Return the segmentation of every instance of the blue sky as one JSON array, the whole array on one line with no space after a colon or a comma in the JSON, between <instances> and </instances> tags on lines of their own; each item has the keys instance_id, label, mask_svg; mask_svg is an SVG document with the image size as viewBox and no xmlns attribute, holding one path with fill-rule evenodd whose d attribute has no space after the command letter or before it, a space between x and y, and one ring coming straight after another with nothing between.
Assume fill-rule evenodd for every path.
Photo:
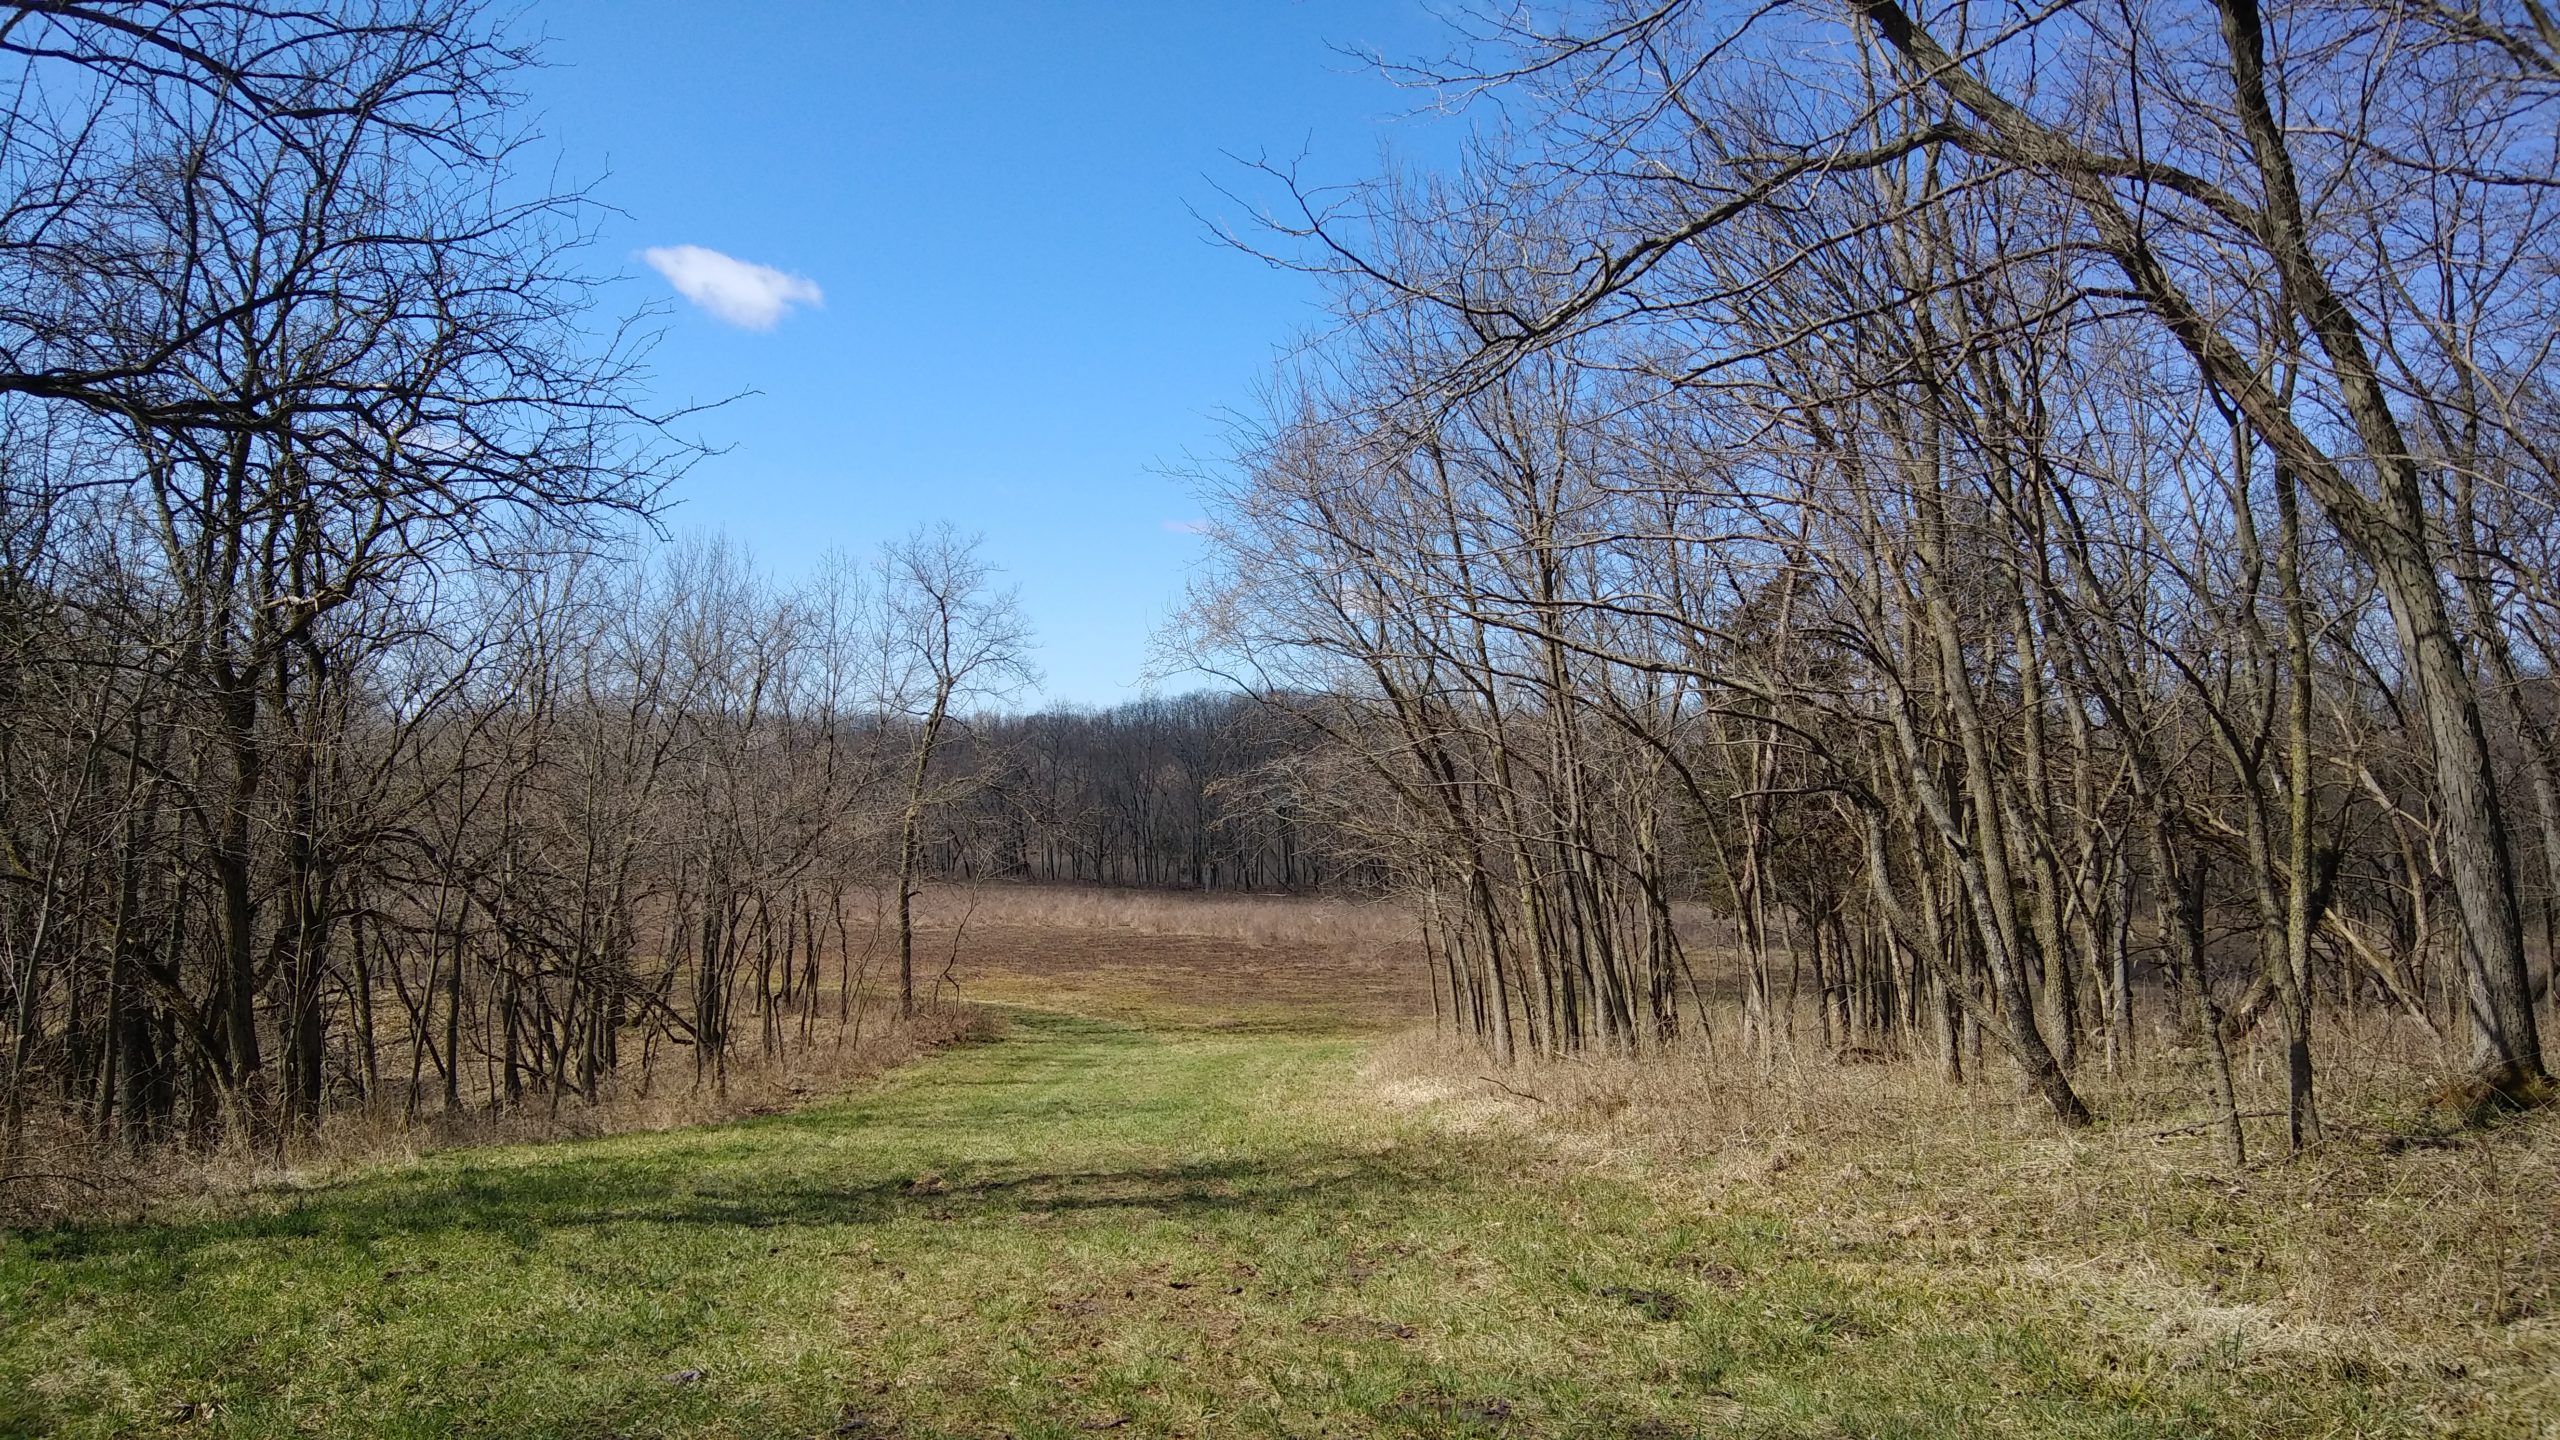
<instances>
[{"instance_id":1,"label":"blue sky","mask_svg":"<svg viewBox=\"0 0 2560 1440\"><path fill-rule=\"evenodd\" d=\"M1195 214L1248 218L1218 187L1254 192L1232 155L1302 158L1306 174L1346 181L1449 142L1450 124L1409 119L1419 100L1336 51L1346 45L1413 57L1445 48L1438 22L1406 0L1272 0L1227 4L699 4L545 0L529 11L551 65L528 87L568 178L592 178L611 207L596 257L627 272L607 305L671 304L654 362L662 401L756 392L693 424L723 454L705 462L679 491L674 526L726 531L787 580L831 546L860 551L935 519L981 532L1039 627L1046 700L1101 705L1133 696L1154 630L1178 601L1199 542L1180 528L1199 508L1171 469L1218 450L1222 413L1246 407L1288 337L1318 321L1316 284L1216 245ZM669 274L692 282L729 320L685 299L643 256L652 249ZM815 286L824 302L787 304L796 292L791 276Z\"/></svg>"}]
</instances>

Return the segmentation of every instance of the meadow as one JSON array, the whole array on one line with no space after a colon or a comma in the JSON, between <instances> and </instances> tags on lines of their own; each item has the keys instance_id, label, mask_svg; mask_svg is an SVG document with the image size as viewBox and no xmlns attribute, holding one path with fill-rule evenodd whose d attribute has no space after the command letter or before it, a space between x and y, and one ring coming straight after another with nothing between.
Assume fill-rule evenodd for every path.
<instances>
[{"instance_id":1,"label":"meadow","mask_svg":"<svg viewBox=\"0 0 2560 1440\"><path fill-rule=\"evenodd\" d=\"M783 1112L585 1138L334 1159L0 1238L0 1432L13 1435L972 1436L2548 1435L2560 1411L2552 1120L2537 1114L2440 1144L2339 1140L2302 1160L2228 1172L2206 1138L2138 1118L2065 1134L2004 1082L1947 1087L1921 1071L1701 1048L1683 1062L1527 1064L1501 1075L1431 1035L1427 995L1392 916L1343 906L1032 895L934 914L944 946L946 1040L916 1060Z\"/></svg>"}]
</instances>

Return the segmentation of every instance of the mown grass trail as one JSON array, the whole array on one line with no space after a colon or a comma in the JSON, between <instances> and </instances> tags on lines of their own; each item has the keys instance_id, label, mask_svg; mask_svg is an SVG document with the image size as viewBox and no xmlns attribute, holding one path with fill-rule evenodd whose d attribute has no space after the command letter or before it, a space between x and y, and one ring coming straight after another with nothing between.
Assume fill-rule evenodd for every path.
<instances>
[{"instance_id":1,"label":"mown grass trail","mask_svg":"<svg viewBox=\"0 0 2560 1440\"><path fill-rule=\"evenodd\" d=\"M1993 1298L1929 1294L1799 1246L1774 1216L1685 1216L1628 1175L1573 1172L1521 1140L1465 1139L1365 1104L1353 1083L1363 1040L1340 1035L1163 1028L1020 1011L997 1041L944 1052L849 1098L747 1123L594 1141L460 1151L203 1219L65 1229L0 1238L0 1433L483 1436L1718 1435L2390 1433L2415 1423L2341 1382L2295 1394L2208 1369L2164 1368L2116 1355Z\"/></svg>"}]
</instances>

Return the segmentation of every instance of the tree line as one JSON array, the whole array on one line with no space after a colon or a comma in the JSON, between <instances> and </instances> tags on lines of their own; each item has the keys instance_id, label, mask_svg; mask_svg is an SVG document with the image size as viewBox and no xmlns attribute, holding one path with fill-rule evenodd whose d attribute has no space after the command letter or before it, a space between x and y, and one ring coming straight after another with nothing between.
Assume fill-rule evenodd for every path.
<instances>
[{"instance_id":1,"label":"tree line","mask_svg":"<svg viewBox=\"0 0 2560 1440\"><path fill-rule=\"evenodd\" d=\"M997 878L1041 883L1277 893L1374 889L1379 879L1343 853L1335 836L1282 780L1312 740L1288 715L1241 694L1204 691L1092 710L1064 709L982 718L954 762L973 782L946 812L940 874L952 879Z\"/></svg>"},{"instance_id":2,"label":"tree line","mask_svg":"<svg viewBox=\"0 0 2560 1440\"><path fill-rule=\"evenodd\" d=\"M2087 1121L2087 1067L2129 1069L2158 1026L2216 1077L2227 1145L2242 1151L2229 1045L2263 1024L2286 1055L2289 1142L2317 1140L2321 1017L2382 1012L2435 1039L2484 1100L2521 1103L2545 1092L2539 1017L2560 910L2560 622L2551 207L2560 194L2560 50L2534 6L2159 0L2098 8L1670 3L1478 14L1456 62L1400 72L1450 104L1494 96L1502 108L1455 169L1318 192L1272 171L1283 201L1247 245L1329 277L1335 309L1228 470L1210 477L1219 565L1201 590L1194 644L1330 737L1301 794L1423 904L1450 1013L1495 1053L1656 1050L1735 999L1747 1044L1788 1025L1776 977L1808 975L1831 1044L1967 1069L2000 1055L2066 1123ZM1692 895L1715 912L1710 946L1672 921Z\"/></svg>"}]
</instances>

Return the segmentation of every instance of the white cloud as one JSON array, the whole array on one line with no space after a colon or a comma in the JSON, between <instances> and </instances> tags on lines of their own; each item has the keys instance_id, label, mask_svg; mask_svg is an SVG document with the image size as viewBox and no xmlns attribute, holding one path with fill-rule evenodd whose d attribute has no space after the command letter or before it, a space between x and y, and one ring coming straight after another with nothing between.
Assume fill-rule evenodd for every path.
<instances>
[{"instance_id":1,"label":"white cloud","mask_svg":"<svg viewBox=\"0 0 2560 1440\"><path fill-rule=\"evenodd\" d=\"M823 305L821 287L806 277L738 259L704 247L689 244L645 249L640 257L688 299L721 320L748 329L769 330L797 305Z\"/></svg>"}]
</instances>

